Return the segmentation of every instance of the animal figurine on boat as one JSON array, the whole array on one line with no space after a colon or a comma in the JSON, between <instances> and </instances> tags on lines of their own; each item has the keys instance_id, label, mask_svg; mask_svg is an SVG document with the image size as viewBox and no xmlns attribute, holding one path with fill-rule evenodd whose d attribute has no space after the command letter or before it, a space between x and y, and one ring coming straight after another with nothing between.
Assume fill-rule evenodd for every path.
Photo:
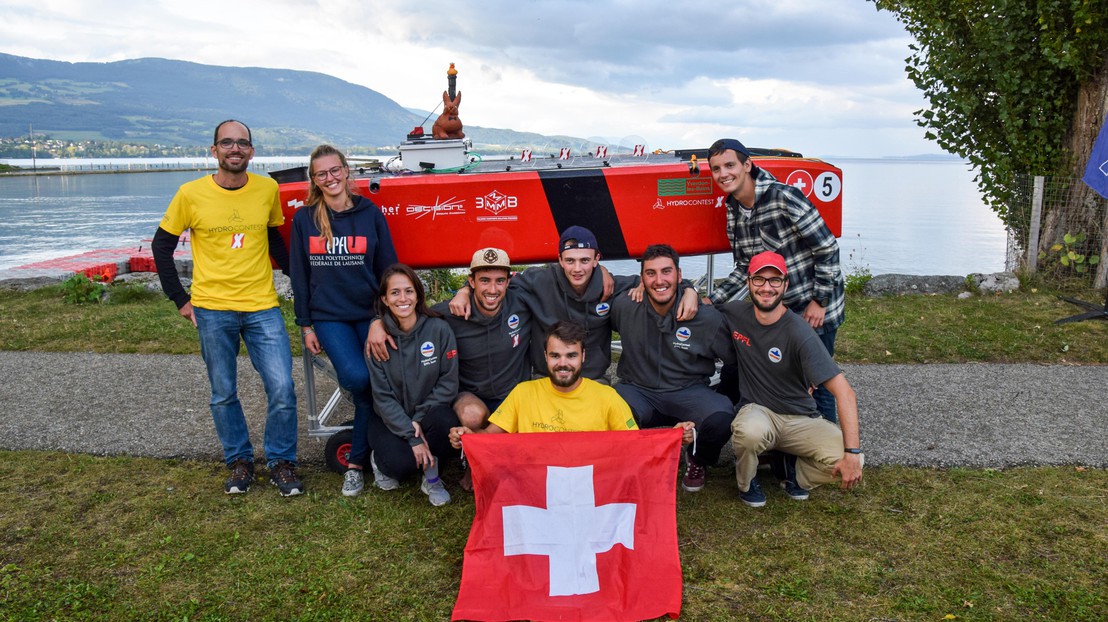
<instances>
[{"instance_id":1,"label":"animal figurine on boat","mask_svg":"<svg viewBox=\"0 0 1108 622\"><path fill-rule=\"evenodd\" d=\"M458 115L462 95L460 91L452 98L448 92L444 90L443 95L444 110L442 114L437 118L432 127L432 134L435 139L461 139L466 137L462 130L463 125Z\"/></svg>"}]
</instances>

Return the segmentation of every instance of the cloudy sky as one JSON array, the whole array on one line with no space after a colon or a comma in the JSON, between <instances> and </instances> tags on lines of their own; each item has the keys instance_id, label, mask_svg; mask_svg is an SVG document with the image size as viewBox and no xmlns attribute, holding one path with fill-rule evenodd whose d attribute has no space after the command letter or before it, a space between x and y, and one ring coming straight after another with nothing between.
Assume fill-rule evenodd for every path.
<instances>
[{"instance_id":1,"label":"cloudy sky","mask_svg":"<svg viewBox=\"0 0 1108 622\"><path fill-rule=\"evenodd\" d=\"M148 56L217 65L270 67L322 72L378 91L405 106L428 110L440 103L447 66L454 61L464 95L460 116L466 124L600 139L611 144L646 143L650 149L704 147L720 136L735 136L751 146L789 148L806 154L867 157L942 153L912 120L925 101L903 73L911 39L890 13L878 12L869 0L733 0L727 3L638 0L428 0L387 2L359 0L269 0L262 2L227 0L5 0L0 28L0 52L52 60L106 62Z\"/></svg>"}]
</instances>

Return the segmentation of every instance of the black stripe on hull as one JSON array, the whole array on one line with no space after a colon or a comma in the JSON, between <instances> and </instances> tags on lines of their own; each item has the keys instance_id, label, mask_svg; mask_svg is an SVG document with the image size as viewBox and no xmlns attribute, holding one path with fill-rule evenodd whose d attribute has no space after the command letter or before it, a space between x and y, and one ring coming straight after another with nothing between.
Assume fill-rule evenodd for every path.
<instances>
[{"instance_id":1,"label":"black stripe on hull","mask_svg":"<svg viewBox=\"0 0 1108 622\"><path fill-rule=\"evenodd\" d=\"M583 170L539 170L539 176L559 234L571 225L587 227L596 237L603 257L609 259L630 259L627 246L603 172L599 169Z\"/></svg>"}]
</instances>

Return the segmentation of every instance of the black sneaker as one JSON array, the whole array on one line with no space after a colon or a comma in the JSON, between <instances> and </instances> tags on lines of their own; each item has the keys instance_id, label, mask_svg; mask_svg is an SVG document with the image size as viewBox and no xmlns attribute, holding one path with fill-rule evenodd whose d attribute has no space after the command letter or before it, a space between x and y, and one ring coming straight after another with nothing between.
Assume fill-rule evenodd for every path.
<instances>
[{"instance_id":1,"label":"black sneaker","mask_svg":"<svg viewBox=\"0 0 1108 622\"><path fill-rule=\"evenodd\" d=\"M278 460L271 470L270 479L271 483L278 487L281 496L293 496L302 494L304 489L303 484L295 472L295 467L293 463L283 460Z\"/></svg>"},{"instance_id":2,"label":"black sneaker","mask_svg":"<svg viewBox=\"0 0 1108 622\"><path fill-rule=\"evenodd\" d=\"M254 466L252 462L241 458L226 466L232 471L225 483L225 494L237 494L246 493L254 480Z\"/></svg>"}]
</instances>

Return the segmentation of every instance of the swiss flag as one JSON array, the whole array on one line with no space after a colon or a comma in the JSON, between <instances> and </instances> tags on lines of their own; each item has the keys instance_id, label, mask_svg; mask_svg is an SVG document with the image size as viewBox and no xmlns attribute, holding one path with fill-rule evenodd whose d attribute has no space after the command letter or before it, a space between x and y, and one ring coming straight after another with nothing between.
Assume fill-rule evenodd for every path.
<instances>
[{"instance_id":1,"label":"swiss flag","mask_svg":"<svg viewBox=\"0 0 1108 622\"><path fill-rule=\"evenodd\" d=\"M644 431L477 434L463 436L464 451L472 470L476 511L466 548L459 595L452 616L452 620L639 620L680 615L682 579L676 529L676 481L682 434L680 429L653 429Z\"/></svg>"}]
</instances>

